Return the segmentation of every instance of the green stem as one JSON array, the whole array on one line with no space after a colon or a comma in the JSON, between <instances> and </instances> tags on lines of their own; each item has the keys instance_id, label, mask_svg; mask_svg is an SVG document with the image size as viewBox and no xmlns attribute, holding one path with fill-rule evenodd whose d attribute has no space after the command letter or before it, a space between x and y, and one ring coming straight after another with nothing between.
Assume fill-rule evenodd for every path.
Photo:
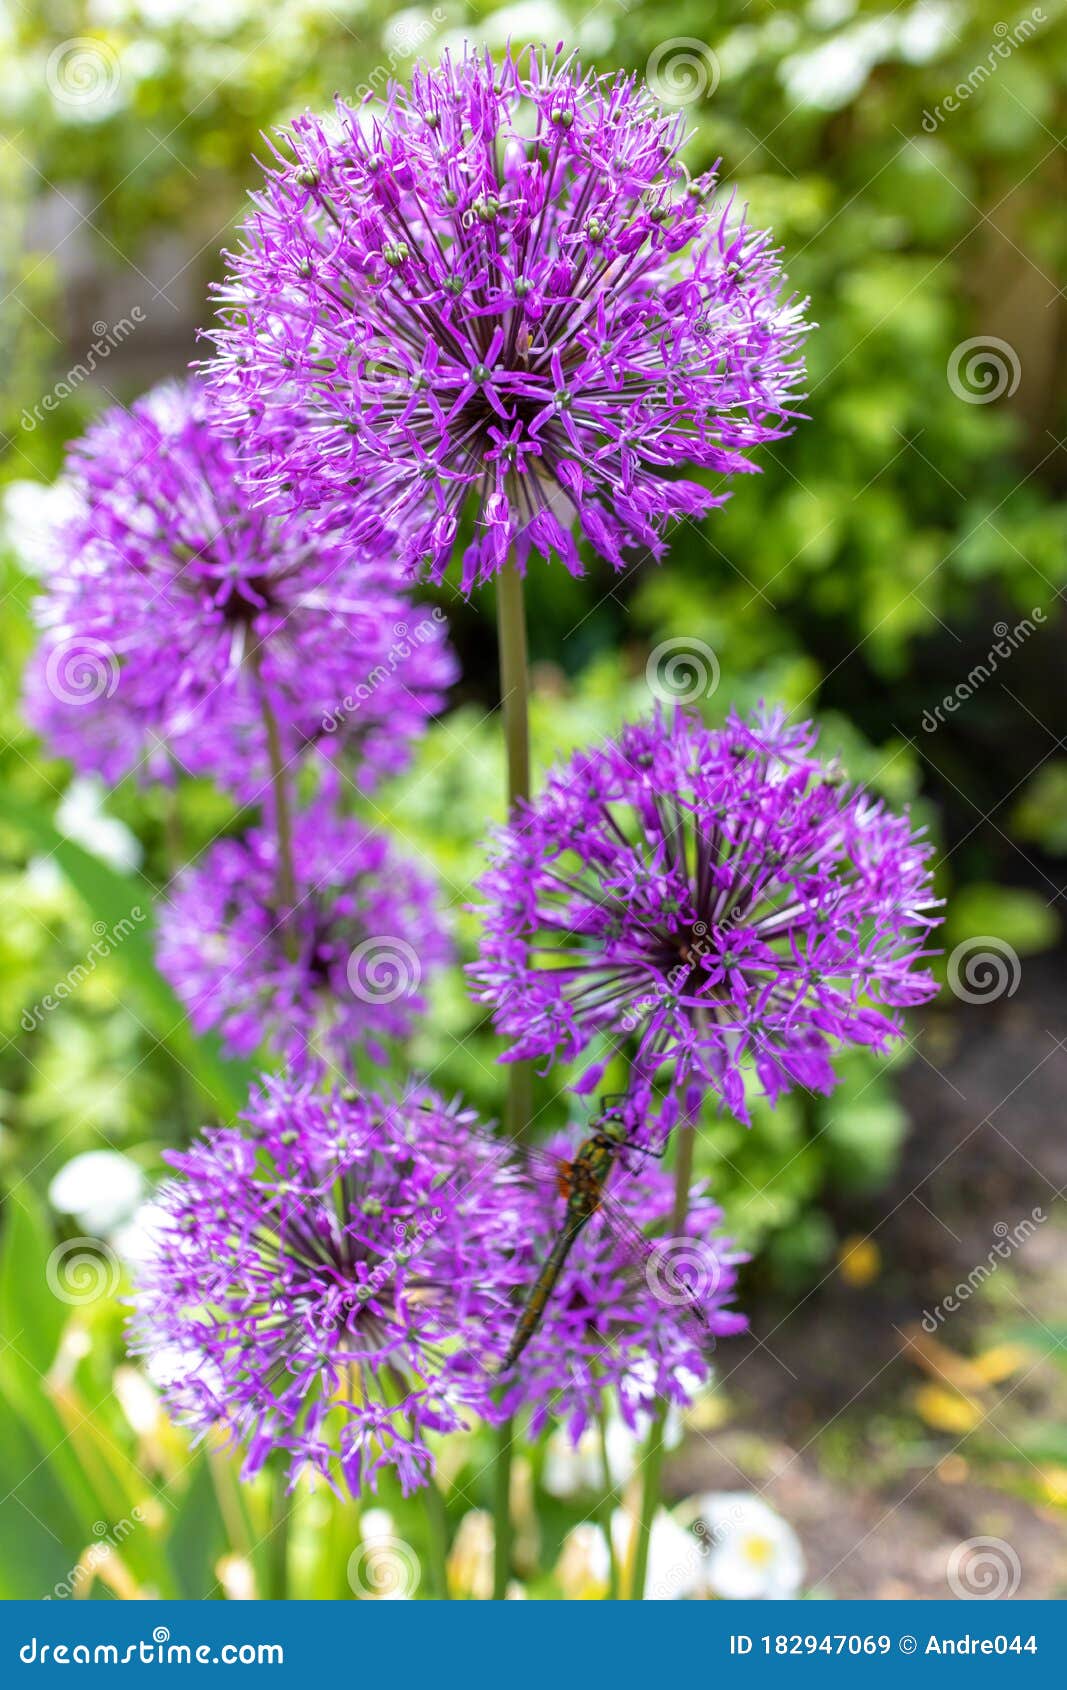
<instances>
[{"instance_id":1,"label":"green stem","mask_svg":"<svg viewBox=\"0 0 1067 1690\"><path fill-rule=\"evenodd\" d=\"M612 1509L613 1491L607 1437L607 1417L602 1405L598 1415L599 1439L603 1478L603 1495L600 1506L601 1526L606 1539L609 1561L609 1586L608 1599L617 1600L619 1596L619 1569L612 1536Z\"/></svg>"},{"instance_id":2,"label":"green stem","mask_svg":"<svg viewBox=\"0 0 1067 1690\"><path fill-rule=\"evenodd\" d=\"M294 1503L287 1490L285 1470L279 1467L271 1475L272 1490L270 1524L266 1546L266 1595L269 1600L285 1600L288 1596L288 1559L290 1524Z\"/></svg>"},{"instance_id":3,"label":"green stem","mask_svg":"<svg viewBox=\"0 0 1067 1690\"><path fill-rule=\"evenodd\" d=\"M262 678L259 658L257 652L249 659L257 684L266 738L271 778L271 787L278 847L277 890L283 920L287 920L295 910L297 899L294 861L292 817L278 722Z\"/></svg>"},{"instance_id":4,"label":"green stem","mask_svg":"<svg viewBox=\"0 0 1067 1690\"><path fill-rule=\"evenodd\" d=\"M660 1502L660 1483L664 1451L664 1428L666 1404L661 1402L655 1409L642 1463L643 1481L639 1520L628 1595L630 1600L644 1599L652 1524Z\"/></svg>"},{"instance_id":5,"label":"green stem","mask_svg":"<svg viewBox=\"0 0 1067 1690\"><path fill-rule=\"evenodd\" d=\"M507 761L507 792L509 812L513 811L518 801L529 799L531 792L529 720L529 685L525 609L522 579L514 562L509 560L497 578L497 601L500 683ZM533 1113L531 1061L510 1063L505 1127L509 1138L517 1142L525 1139Z\"/></svg>"},{"instance_id":6,"label":"green stem","mask_svg":"<svg viewBox=\"0 0 1067 1690\"><path fill-rule=\"evenodd\" d=\"M436 1481L432 1477L424 1491L429 1528L430 1548L430 1581L433 1597L437 1599L450 1599L447 1566L450 1536L446 1504Z\"/></svg>"},{"instance_id":7,"label":"green stem","mask_svg":"<svg viewBox=\"0 0 1067 1690\"><path fill-rule=\"evenodd\" d=\"M510 1502L512 1446L514 1431L514 1419L509 1419L497 1429L496 1455L494 1466L494 1492L493 1505L494 1527L494 1555L493 1600L504 1600L511 1577L512 1529Z\"/></svg>"},{"instance_id":8,"label":"green stem","mask_svg":"<svg viewBox=\"0 0 1067 1690\"><path fill-rule=\"evenodd\" d=\"M677 1238L684 1234L688 1212L694 1153L695 1127L691 1119L687 1119L677 1125L677 1150L675 1164L675 1183L672 1216L672 1235Z\"/></svg>"},{"instance_id":9,"label":"green stem","mask_svg":"<svg viewBox=\"0 0 1067 1690\"><path fill-rule=\"evenodd\" d=\"M513 561L509 561L500 572L497 581L497 603L501 699L503 708L508 771L508 797L510 806L519 798L529 798L531 789L528 717L528 667L523 582Z\"/></svg>"},{"instance_id":10,"label":"green stem","mask_svg":"<svg viewBox=\"0 0 1067 1690\"><path fill-rule=\"evenodd\" d=\"M664 1452L664 1432L668 1403L662 1398L655 1407L642 1464L643 1484L629 1599L640 1600L644 1598L652 1524L660 1502L660 1484ZM676 1129L676 1156L674 1172L674 1197L672 1215L672 1236L683 1236L688 1213L695 1140L695 1122L687 1117Z\"/></svg>"},{"instance_id":11,"label":"green stem","mask_svg":"<svg viewBox=\"0 0 1067 1690\"><path fill-rule=\"evenodd\" d=\"M500 685L507 763L507 793L509 813L531 794L529 720L529 678L523 582L514 560L509 560L497 578L497 603ZM504 1600L511 1575L512 1533L510 1490L514 1422L510 1419L498 1429L494 1481L494 1600ZM529 1061L509 1064L505 1127L511 1141L522 1141L527 1136L533 1113L532 1065Z\"/></svg>"}]
</instances>

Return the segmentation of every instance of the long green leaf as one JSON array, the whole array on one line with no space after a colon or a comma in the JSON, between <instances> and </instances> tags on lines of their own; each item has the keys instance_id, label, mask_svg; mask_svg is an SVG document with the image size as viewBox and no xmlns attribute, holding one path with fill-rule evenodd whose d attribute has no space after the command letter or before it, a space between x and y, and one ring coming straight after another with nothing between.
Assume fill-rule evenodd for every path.
<instances>
[{"instance_id":1,"label":"long green leaf","mask_svg":"<svg viewBox=\"0 0 1067 1690\"><path fill-rule=\"evenodd\" d=\"M217 1039L195 1035L181 1006L155 966L152 937L154 893L142 878L120 873L59 832L44 810L12 793L7 800L5 820L18 826L37 848L47 853L85 903L95 919L105 923L107 931L125 934L112 950L112 959L122 968L135 991L138 1009L155 1034L189 1069L209 1101L228 1120L245 1104L253 1071L248 1064L223 1059ZM146 919L136 917L140 909Z\"/></svg>"}]
</instances>

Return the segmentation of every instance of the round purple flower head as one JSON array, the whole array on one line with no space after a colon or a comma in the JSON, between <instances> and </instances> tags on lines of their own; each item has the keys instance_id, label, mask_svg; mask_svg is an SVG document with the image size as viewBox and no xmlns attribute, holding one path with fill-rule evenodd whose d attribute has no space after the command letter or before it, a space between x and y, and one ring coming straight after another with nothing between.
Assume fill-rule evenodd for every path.
<instances>
[{"instance_id":1,"label":"round purple flower head","mask_svg":"<svg viewBox=\"0 0 1067 1690\"><path fill-rule=\"evenodd\" d=\"M244 1129L210 1129L187 1151L166 1154L177 1175L158 1195L162 1216L135 1290L134 1348L144 1354L174 1416L201 1434L221 1427L246 1448L245 1476L252 1476L275 1451L289 1456L292 1483L303 1466L356 1497L375 1488L380 1471L394 1468L405 1494L426 1481L434 1465L425 1434L453 1430L484 1403L490 1374L476 1362L496 1299L492 1290L503 1221L485 1143L469 1130L471 1117L424 1088L398 1102L347 1090L318 1095L307 1082L267 1078L251 1099Z\"/></svg>"},{"instance_id":2,"label":"round purple flower head","mask_svg":"<svg viewBox=\"0 0 1067 1690\"><path fill-rule=\"evenodd\" d=\"M196 1031L218 1027L229 1049L245 1056L266 1040L292 1061L312 1051L349 1069L355 1050L385 1061L381 1040L408 1036L426 1004L419 987L433 970L452 960L452 947L440 921L434 884L360 821L336 818L321 804L297 817L292 841L299 901L293 911L281 913L277 885L277 843L273 828L254 829L242 840L222 840L177 877L167 906L161 910L157 952L159 968L187 1007Z\"/></svg>"},{"instance_id":3,"label":"round purple flower head","mask_svg":"<svg viewBox=\"0 0 1067 1690\"><path fill-rule=\"evenodd\" d=\"M739 1119L748 1120L743 1077L752 1071L771 1101L797 1084L826 1093L836 1084L830 1056L839 1045L886 1047L902 1030L893 1009L922 1003L937 989L922 961L936 917L928 861L932 849L918 830L815 758L813 726L788 724L780 710L744 720L735 715L717 732L681 712L625 727L615 742L579 754L549 778L541 795L496 836L492 866L484 879L484 939L474 972L479 1000L493 1005L496 1028L512 1042L507 1058L576 1058L598 1040L610 1042L578 1082L581 1092L595 1088L613 1048L633 1042L635 1085L650 1092L664 1064L674 1070L660 1124L668 1127L710 1087Z\"/></svg>"},{"instance_id":4,"label":"round purple flower head","mask_svg":"<svg viewBox=\"0 0 1067 1690\"><path fill-rule=\"evenodd\" d=\"M747 1259L717 1233L723 1216L700 1183L692 1187L683 1234L671 1236L675 1179L656 1158L635 1155L611 1185L603 1208L583 1228L548 1301L539 1327L505 1380L500 1408L511 1413L526 1405L530 1410L530 1431L535 1436L550 1418L562 1420L574 1442L612 1400L632 1431L660 1397L685 1407L708 1376L709 1339L744 1331L747 1318L728 1307L735 1293L737 1264ZM522 1280L529 1284L565 1225L566 1199L547 1180L532 1182L516 1199L516 1258L524 1265ZM565 1161L571 1152L562 1136L545 1147L549 1155ZM654 1247L644 1262L632 1239L638 1230Z\"/></svg>"},{"instance_id":5,"label":"round purple flower head","mask_svg":"<svg viewBox=\"0 0 1067 1690\"><path fill-rule=\"evenodd\" d=\"M158 752L160 741L187 770L214 775L246 800L260 795L269 773L265 706L276 719L283 757L290 758L310 742L368 750L369 773L392 771L404 746L439 706L455 671L441 619L411 606L397 563L313 533L307 516L269 514L254 500L238 473L238 448L198 384L169 383L132 406L108 410L73 449L68 468L75 511L60 524L40 616L46 630L28 682L28 713L61 754L113 781Z\"/></svg>"},{"instance_id":6,"label":"round purple flower head","mask_svg":"<svg viewBox=\"0 0 1067 1690\"><path fill-rule=\"evenodd\" d=\"M576 59L531 52L520 61L467 51L354 110L338 99L335 119L297 118L257 195L221 298L214 381L235 415L250 415L257 476L283 501L324 507L323 523L353 521L364 538L372 532L354 489L369 487L385 520L399 529L409 566L438 580L448 566L464 508L473 514L474 533L463 560L463 591L494 576L507 556L558 555L574 575L583 571L570 526L576 514L591 546L620 570L627 546L659 553L669 519L701 515L723 499L675 472L686 463L719 476L752 469L745 450L787 433L801 379L801 307L778 296L782 276L768 236L748 230L730 202L713 203L714 176L691 180L680 160L684 118L662 113L643 84L630 75L584 73Z\"/></svg>"}]
</instances>

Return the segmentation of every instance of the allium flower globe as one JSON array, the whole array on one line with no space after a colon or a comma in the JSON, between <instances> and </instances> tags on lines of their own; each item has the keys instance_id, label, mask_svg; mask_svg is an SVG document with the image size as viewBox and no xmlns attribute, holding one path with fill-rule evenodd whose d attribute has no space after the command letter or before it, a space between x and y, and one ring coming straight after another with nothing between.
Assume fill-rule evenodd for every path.
<instances>
[{"instance_id":1,"label":"allium flower globe","mask_svg":"<svg viewBox=\"0 0 1067 1690\"><path fill-rule=\"evenodd\" d=\"M249 1055L265 1040L293 1061L314 1052L347 1069L356 1050L385 1061L383 1040L407 1038L427 1006L422 988L435 970L452 960L452 946L441 921L434 883L361 821L335 818L324 805L317 805L296 819L293 840L298 896L295 910L282 911L278 894L277 840L273 828L255 828L242 840L222 840L180 874L161 913L157 950L159 967L187 1008L196 1031L218 1028L231 1051Z\"/></svg>"},{"instance_id":2,"label":"allium flower globe","mask_svg":"<svg viewBox=\"0 0 1067 1690\"><path fill-rule=\"evenodd\" d=\"M699 1183L692 1188L683 1234L673 1237L674 1177L657 1159L633 1154L631 1167L612 1179L608 1203L619 1206L618 1231L609 1214L596 1213L579 1233L535 1333L504 1380L501 1407L509 1412L528 1407L532 1436L551 1420L559 1420L575 1443L603 1412L616 1411L634 1432L659 1400L685 1407L708 1376L708 1351L714 1338L744 1331L746 1318L729 1307L735 1293L737 1264L746 1259L718 1234L723 1215ZM528 1288L565 1224L566 1204L559 1191L538 1180L518 1183L511 1258L519 1286ZM566 1161L573 1148L561 1137L546 1146L547 1154ZM645 1261L634 1237L639 1231L653 1248Z\"/></svg>"},{"instance_id":3,"label":"allium flower globe","mask_svg":"<svg viewBox=\"0 0 1067 1690\"><path fill-rule=\"evenodd\" d=\"M828 1093L835 1083L832 1054L848 1044L885 1049L901 1032L897 1010L927 1001L937 988L923 963L937 915L923 832L816 759L811 725L789 725L781 711L730 720L716 732L681 712L626 727L614 742L575 755L495 839L492 866L482 882L484 937L474 975L479 1000L492 1006L497 1030L511 1041L508 1057L574 1059L598 1047L578 1089L594 1089L610 1053L633 1042L635 1088L667 1093L659 1123L667 1128L710 1087L741 1120L748 1120L744 1077L751 1071L770 1100L797 1085Z\"/></svg>"},{"instance_id":4,"label":"allium flower globe","mask_svg":"<svg viewBox=\"0 0 1067 1690\"><path fill-rule=\"evenodd\" d=\"M487 1342L503 1220L493 1168L467 1114L423 1088L400 1101L347 1091L322 1094L295 1080L267 1079L253 1097L243 1129L209 1129L188 1151L167 1153L177 1176L162 1189L151 1249L139 1272L132 1337L177 1419L202 1435L219 1428L245 1448L244 1476L251 1476L276 1452L289 1460L291 1483L305 1467L356 1497L373 1490L382 1471L393 1468L405 1493L425 1482L434 1466L426 1434L456 1429L484 1405L489 1372L477 1362Z\"/></svg>"},{"instance_id":5,"label":"allium flower globe","mask_svg":"<svg viewBox=\"0 0 1067 1690\"><path fill-rule=\"evenodd\" d=\"M248 490L239 471L238 447L198 384L165 384L131 407L106 411L73 450L68 467L74 509L59 526L40 610L45 633L28 681L28 713L60 753L114 781L138 764L157 778L169 755L188 771L212 774L244 799L260 798L270 775L263 698L276 718L285 760L315 742L332 756L341 744L367 759L362 779L403 766L405 746L440 706L455 669L441 620L411 604L395 561L316 534L303 513L268 514Z\"/></svg>"},{"instance_id":6,"label":"allium flower globe","mask_svg":"<svg viewBox=\"0 0 1067 1690\"><path fill-rule=\"evenodd\" d=\"M583 572L571 527L575 515L589 544L618 570L631 546L660 555L670 519L703 515L723 497L676 473L687 464L719 477L753 469L747 450L788 433L801 379L802 307L780 297L781 272L768 235L750 231L730 200L716 200L714 174L692 180L681 161L684 117L662 113L640 80L583 71L575 59L534 52L499 62L468 50L355 110L338 99L332 120L303 115L280 141L222 290L212 379L222 400L250 431L249 453L257 479L283 506L320 508L323 527L342 522L364 542L376 537L377 518L397 528L409 567L439 579L448 566L465 509L475 525L463 559L463 590L494 576L508 556L558 555L573 574Z\"/></svg>"}]
</instances>

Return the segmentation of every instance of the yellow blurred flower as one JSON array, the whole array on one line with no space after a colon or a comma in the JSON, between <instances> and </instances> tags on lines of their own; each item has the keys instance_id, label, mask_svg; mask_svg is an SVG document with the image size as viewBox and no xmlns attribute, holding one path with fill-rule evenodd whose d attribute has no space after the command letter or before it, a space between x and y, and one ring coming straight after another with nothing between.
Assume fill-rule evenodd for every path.
<instances>
[{"instance_id":1,"label":"yellow blurred flower","mask_svg":"<svg viewBox=\"0 0 1067 1690\"><path fill-rule=\"evenodd\" d=\"M876 1279L881 1269L881 1256L879 1248L871 1238L860 1235L852 1235L841 1242L838 1253L838 1261L842 1277L846 1283L861 1289Z\"/></svg>"},{"instance_id":2,"label":"yellow blurred flower","mask_svg":"<svg viewBox=\"0 0 1067 1690\"><path fill-rule=\"evenodd\" d=\"M918 1388L914 1398L915 1406L922 1419L935 1430L959 1434L964 1434L972 1430L982 1419L982 1410L978 1405L956 1392L940 1385L927 1384Z\"/></svg>"},{"instance_id":3,"label":"yellow blurred flower","mask_svg":"<svg viewBox=\"0 0 1067 1690\"><path fill-rule=\"evenodd\" d=\"M457 1530L447 1565L448 1586L453 1596L463 1599L489 1600L492 1596L493 1581L494 1526L491 1515L483 1510L472 1510L463 1517Z\"/></svg>"},{"instance_id":4,"label":"yellow blurred flower","mask_svg":"<svg viewBox=\"0 0 1067 1690\"><path fill-rule=\"evenodd\" d=\"M1043 1499L1056 1506L1067 1506L1067 1467L1054 1467L1043 1470L1041 1476Z\"/></svg>"},{"instance_id":5,"label":"yellow blurred flower","mask_svg":"<svg viewBox=\"0 0 1067 1690\"><path fill-rule=\"evenodd\" d=\"M583 1523L571 1530L564 1541L555 1572L563 1597L570 1600L596 1600L605 1598L609 1590L610 1562L607 1540L601 1528L590 1523Z\"/></svg>"},{"instance_id":6,"label":"yellow blurred flower","mask_svg":"<svg viewBox=\"0 0 1067 1690\"><path fill-rule=\"evenodd\" d=\"M999 1383L1032 1361L1034 1353L1022 1344L1002 1343L984 1351L972 1361L975 1370L987 1384Z\"/></svg>"}]
</instances>

